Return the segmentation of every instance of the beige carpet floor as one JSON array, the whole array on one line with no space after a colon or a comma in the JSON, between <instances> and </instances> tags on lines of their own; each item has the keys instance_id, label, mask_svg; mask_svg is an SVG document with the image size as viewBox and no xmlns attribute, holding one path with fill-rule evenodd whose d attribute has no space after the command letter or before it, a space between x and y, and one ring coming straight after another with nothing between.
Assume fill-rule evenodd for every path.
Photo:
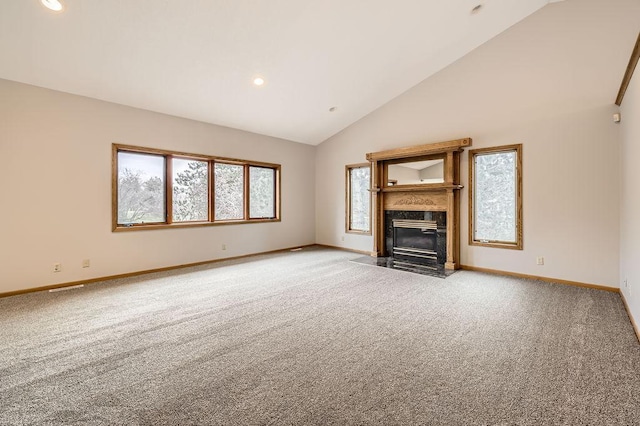
<instances>
[{"instance_id":1,"label":"beige carpet floor","mask_svg":"<svg viewBox=\"0 0 640 426\"><path fill-rule=\"evenodd\" d=\"M54 293L42 292L0 299L0 424L5 425L346 425L379 424L392 425L640 425L640 348L617 293L462 271L443 279L349 262L358 255L327 249L314 248L296 252L271 255L88 285L84 288Z\"/></svg>"}]
</instances>

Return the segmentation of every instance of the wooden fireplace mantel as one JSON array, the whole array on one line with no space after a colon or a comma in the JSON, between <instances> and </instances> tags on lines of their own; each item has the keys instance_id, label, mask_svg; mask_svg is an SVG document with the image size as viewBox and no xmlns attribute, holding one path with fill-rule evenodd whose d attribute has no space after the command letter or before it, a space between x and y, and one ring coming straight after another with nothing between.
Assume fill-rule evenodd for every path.
<instances>
[{"instance_id":1,"label":"wooden fireplace mantel","mask_svg":"<svg viewBox=\"0 0 640 426\"><path fill-rule=\"evenodd\" d=\"M460 265L459 257L460 235L460 202L459 191L462 187L460 180L460 157L464 147L471 146L472 138L460 139L370 153L365 156L371 162L372 168L373 227L374 245L373 251L376 257L386 256L384 214L385 210L429 211L446 211L447 225L447 255L445 269L458 269ZM444 160L444 183L434 183L390 186L388 178L388 165L393 164L400 164L404 162L428 160L439 159Z\"/></svg>"}]
</instances>

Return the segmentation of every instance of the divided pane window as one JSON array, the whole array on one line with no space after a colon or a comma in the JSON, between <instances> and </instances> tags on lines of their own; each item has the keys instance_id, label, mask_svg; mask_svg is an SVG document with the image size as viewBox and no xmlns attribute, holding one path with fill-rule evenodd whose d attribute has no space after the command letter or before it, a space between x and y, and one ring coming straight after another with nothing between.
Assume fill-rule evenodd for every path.
<instances>
[{"instance_id":1,"label":"divided pane window","mask_svg":"<svg viewBox=\"0 0 640 426\"><path fill-rule=\"evenodd\" d=\"M370 234L371 230L370 222L371 208L371 196L369 191L371 184L371 168L369 164L360 164L358 165L350 165L346 166L347 173L346 174L347 197L346 232L361 233Z\"/></svg>"},{"instance_id":2,"label":"divided pane window","mask_svg":"<svg viewBox=\"0 0 640 426\"><path fill-rule=\"evenodd\" d=\"M215 220L239 220L244 219L244 166L240 165L220 163L216 162L214 166L215 170L214 180L215 184Z\"/></svg>"},{"instance_id":3,"label":"divided pane window","mask_svg":"<svg viewBox=\"0 0 640 426\"><path fill-rule=\"evenodd\" d=\"M165 175L166 161L164 156L157 155L125 152L118 152L117 183L117 224L122 225L149 223L166 223L165 199L166 195Z\"/></svg>"},{"instance_id":4,"label":"divided pane window","mask_svg":"<svg viewBox=\"0 0 640 426\"><path fill-rule=\"evenodd\" d=\"M212 225L223 225L229 223L246 223L280 221L280 165L262 162L258 162L124 145L112 144L113 173L112 178L112 230L117 231Z\"/></svg>"},{"instance_id":5,"label":"divided pane window","mask_svg":"<svg viewBox=\"0 0 640 426\"><path fill-rule=\"evenodd\" d=\"M271 168L250 166L249 170L250 198L249 202L250 210L249 218L275 218L275 200L276 196L275 189L275 170Z\"/></svg>"},{"instance_id":6,"label":"divided pane window","mask_svg":"<svg viewBox=\"0 0 640 426\"><path fill-rule=\"evenodd\" d=\"M521 198L522 188L521 170L522 166L521 145L513 145L475 150L470 150L470 178L471 182L470 201L470 245L480 245L518 249L522 249L522 202Z\"/></svg>"},{"instance_id":7,"label":"divided pane window","mask_svg":"<svg viewBox=\"0 0 640 426\"><path fill-rule=\"evenodd\" d=\"M173 158L172 162L173 184L173 222L203 221L207 221L209 217L208 186L209 179L208 166L208 162L189 159Z\"/></svg>"}]
</instances>

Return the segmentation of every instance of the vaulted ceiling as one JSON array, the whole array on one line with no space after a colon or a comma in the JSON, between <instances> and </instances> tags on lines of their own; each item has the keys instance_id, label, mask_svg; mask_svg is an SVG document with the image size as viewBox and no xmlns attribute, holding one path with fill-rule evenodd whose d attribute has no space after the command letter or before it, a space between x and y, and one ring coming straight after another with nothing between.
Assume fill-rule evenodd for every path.
<instances>
[{"instance_id":1,"label":"vaulted ceiling","mask_svg":"<svg viewBox=\"0 0 640 426\"><path fill-rule=\"evenodd\" d=\"M303 0L62 0L64 11L53 12L43 6L39 0L3 0L0 11L0 78L16 81L117 103L314 145L320 143L402 93L542 7L557 0L334 0L311 1ZM266 83L259 87L252 84L256 76L263 77Z\"/></svg>"}]
</instances>

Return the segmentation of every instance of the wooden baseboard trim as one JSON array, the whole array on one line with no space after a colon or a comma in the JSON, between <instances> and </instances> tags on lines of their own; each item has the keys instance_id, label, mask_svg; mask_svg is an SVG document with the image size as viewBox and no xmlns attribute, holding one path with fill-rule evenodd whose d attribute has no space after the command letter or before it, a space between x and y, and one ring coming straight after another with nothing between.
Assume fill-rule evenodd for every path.
<instances>
[{"instance_id":1,"label":"wooden baseboard trim","mask_svg":"<svg viewBox=\"0 0 640 426\"><path fill-rule=\"evenodd\" d=\"M588 288L607 291L616 293L620 293L619 288L605 286L593 284L579 282L559 279L540 276L531 275L499 270L478 267L466 265L460 265L461 269L465 270L489 273L499 275L518 277L518 278L533 279L548 282L574 286L579 287Z\"/></svg>"},{"instance_id":2,"label":"wooden baseboard trim","mask_svg":"<svg viewBox=\"0 0 640 426\"><path fill-rule=\"evenodd\" d=\"M632 326L634 330L639 343L640 343L640 328L636 322L632 314L628 304L624 295L621 291L620 296Z\"/></svg>"},{"instance_id":3,"label":"wooden baseboard trim","mask_svg":"<svg viewBox=\"0 0 640 426\"><path fill-rule=\"evenodd\" d=\"M342 247L323 244L315 244L315 246L326 248L339 250L366 255L369 256L374 256L374 252L359 250Z\"/></svg>"},{"instance_id":4,"label":"wooden baseboard trim","mask_svg":"<svg viewBox=\"0 0 640 426\"><path fill-rule=\"evenodd\" d=\"M88 279L39 287L0 293L0 298L13 296L35 292L44 291L88 284L104 281L132 277L151 273L162 272L203 265L217 263L225 261L235 260L253 257L261 255L287 252L296 249L302 249L317 246L315 244L306 245L293 247L238 256L216 259L185 264L171 266L120 274Z\"/></svg>"}]
</instances>

